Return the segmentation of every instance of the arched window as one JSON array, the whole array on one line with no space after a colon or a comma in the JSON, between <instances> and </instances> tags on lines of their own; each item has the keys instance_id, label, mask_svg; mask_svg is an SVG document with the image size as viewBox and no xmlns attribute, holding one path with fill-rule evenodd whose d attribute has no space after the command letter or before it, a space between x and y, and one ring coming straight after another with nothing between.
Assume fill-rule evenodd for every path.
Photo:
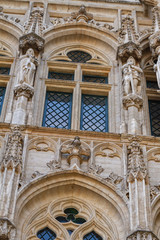
<instances>
[{"instance_id":1,"label":"arched window","mask_svg":"<svg viewBox=\"0 0 160 240\"><path fill-rule=\"evenodd\" d=\"M93 50L89 52L84 50L83 52L78 48L74 50L67 48L62 50L51 57L48 63L48 78L46 82L51 90L48 89L44 106L44 112L42 126L47 127L78 130L102 132L108 132L108 94L110 90L110 86L108 84L108 78L109 68L106 68L107 64L104 59Z\"/></svg>"},{"instance_id":2,"label":"arched window","mask_svg":"<svg viewBox=\"0 0 160 240\"><path fill-rule=\"evenodd\" d=\"M56 238L56 234L51 230L47 227L41 230L37 233L37 237L42 240L54 240Z\"/></svg>"},{"instance_id":3,"label":"arched window","mask_svg":"<svg viewBox=\"0 0 160 240\"><path fill-rule=\"evenodd\" d=\"M83 240L103 240L101 236L100 236L95 232L93 231L89 233L84 236Z\"/></svg>"}]
</instances>

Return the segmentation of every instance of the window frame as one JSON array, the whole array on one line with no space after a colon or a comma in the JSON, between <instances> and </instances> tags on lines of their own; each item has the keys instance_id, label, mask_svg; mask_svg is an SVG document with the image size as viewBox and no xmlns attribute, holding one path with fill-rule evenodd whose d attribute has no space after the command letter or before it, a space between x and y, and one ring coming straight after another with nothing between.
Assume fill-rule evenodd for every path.
<instances>
[{"instance_id":1,"label":"window frame","mask_svg":"<svg viewBox=\"0 0 160 240\"><path fill-rule=\"evenodd\" d=\"M91 130L84 130L82 129L83 125L83 104L84 106L83 100L84 96L88 96L100 98L100 97L104 97L105 99L105 131L93 131L93 129L92 132L100 132L100 133L104 132L108 132L108 97L106 96L91 95L89 94L82 94L81 101L81 109L80 124L80 130L85 131L91 131Z\"/></svg>"}]
</instances>

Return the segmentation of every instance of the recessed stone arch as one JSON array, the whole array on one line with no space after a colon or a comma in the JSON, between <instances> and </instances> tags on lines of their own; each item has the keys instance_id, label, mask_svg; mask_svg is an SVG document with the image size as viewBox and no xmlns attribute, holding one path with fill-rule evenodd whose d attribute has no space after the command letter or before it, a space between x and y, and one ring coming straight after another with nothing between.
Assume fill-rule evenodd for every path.
<instances>
[{"instance_id":1,"label":"recessed stone arch","mask_svg":"<svg viewBox=\"0 0 160 240\"><path fill-rule=\"evenodd\" d=\"M97 216L100 220L101 216L106 217L109 225L113 227L112 232L116 231L116 234L109 233L109 235L112 235L111 239L125 239L126 235L129 230L129 226L125 226L127 221L129 224L129 217L127 204L122 196L118 195L114 187L107 183L102 182L97 179L97 177L89 176L87 174L80 172L76 170L66 171L58 172L54 174L49 174L36 180L36 179L30 183L20 191L18 197L16 207L16 213L15 222L18 228L17 237L19 239L25 239L23 235L29 225L29 220L27 223L26 220L32 215L33 211L39 211L39 209L49 205L51 202L56 201L63 202L66 198L71 199L71 203L76 198L80 201L94 208L97 213ZM90 230L104 231L98 226L102 225L100 223L95 226L95 218L93 222L90 226ZM78 238L75 232L75 238L73 234L73 240ZM50 226L46 224L42 226ZM28 239L34 239L33 237ZM52 228L53 232L55 230ZM20 234L22 231L22 235Z\"/></svg>"},{"instance_id":2,"label":"recessed stone arch","mask_svg":"<svg viewBox=\"0 0 160 240\"><path fill-rule=\"evenodd\" d=\"M67 26L65 27L63 26L56 29L53 29L49 31L44 34L44 37L46 41L45 48L45 53L44 57L48 60L50 53L56 51L56 49L59 49L65 46L66 47L72 46L76 45L81 48L83 46L87 48L92 48L104 58L108 64L108 65L112 66L113 64L113 60L115 63L116 50L118 46L118 43L116 34L108 30L105 32L101 31L90 26L81 25L83 26L75 25L71 26Z\"/></svg>"},{"instance_id":3,"label":"recessed stone arch","mask_svg":"<svg viewBox=\"0 0 160 240\"><path fill-rule=\"evenodd\" d=\"M109 176L108 175L113 172L115 174L120 175L118 176L123 176L124 172L124 165L122 155L122 148L119 146L113 143L106 142L106 143L96 145L94 148L94 160L95 164L99 165L103 165L101 166L104 167L105 171L103 173L103 175Z\"/></svg>"},{"instance_id":4,"label":"recessed stone arch","mask_svg":"<svg viewBox=\"0 0 160 240\"><path fill-rule=\"evenodd\" d=\"M55 141L50 138L44 136L42 137L36 137L32 139L28 142L26 159L25 162L25 171L24 169L26 181L28 181L35 177L37 176L35 175L41 175L45 174L50 171L48 163L49 164L52 161L57 160L58 155L57 144Z\"/></svg>"}]
</instances>

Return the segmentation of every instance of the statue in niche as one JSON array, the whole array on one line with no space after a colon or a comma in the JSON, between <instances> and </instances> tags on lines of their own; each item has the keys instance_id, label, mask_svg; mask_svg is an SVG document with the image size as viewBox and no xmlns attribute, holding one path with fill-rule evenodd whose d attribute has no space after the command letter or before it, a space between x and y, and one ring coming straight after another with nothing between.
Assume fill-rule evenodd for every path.
<instances>
[{"instance_id":1,"label":"statue in niche","mask_svg":"<svg viewBox=\"0 0 160 240\"><path fill-rule=\"evenodd\" d=\"M140 75L143 72L141 68L137 66L136 67L136 62L134 58L133 57L129 57L126 64L124 64L122 68L123 72L123 78L124 94L127 95L131 93L134 94L138 94L138 87L139 87L141 82Z\"/></svg>"},{"instance_id":2,"label":"statue in niche","mask_svg":"<svg viewBox=\"0 0 160 240\"><path fill-rule=\"evenodd\" d=\"M27 50L26 54L21 56L20 59L19 73L18 78L18 83L23 84L21 83L26 83L30 85L31 86L33 86L34 82L34 78L36 67L35 63L35 59L34 50L31 48Z\"/></svg>"},{"instance_id":3,"label":"statue in niche","mask_svg":"<svg viewBox=\"0 0 160 240\"><path fill-rule=\"evenodd\" d=\"M154 66L154 69L156 73L158 86L160 90L160 48L159 46L157 50L158 56L157 62Z\"/></svg>"}]
</instances>

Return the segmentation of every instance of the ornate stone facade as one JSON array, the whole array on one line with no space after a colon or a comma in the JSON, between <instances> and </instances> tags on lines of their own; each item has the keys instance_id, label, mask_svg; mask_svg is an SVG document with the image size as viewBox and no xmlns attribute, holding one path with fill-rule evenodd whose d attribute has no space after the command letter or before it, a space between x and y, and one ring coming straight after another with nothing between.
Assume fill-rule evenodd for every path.
<instances>
[{"instance_id":1,"label":"ornate stone facade","mask_svg":"<svg viewBox=\"0 0 160 240\"><path fill-rule=\"evenodd\" d=\"M12 0L0 1L0 240L36 240L40 239L77 240L160 240L160 234L160 57L160 1L142 0L106 0L56 1Z\"/></svg>"}]
</instances>

